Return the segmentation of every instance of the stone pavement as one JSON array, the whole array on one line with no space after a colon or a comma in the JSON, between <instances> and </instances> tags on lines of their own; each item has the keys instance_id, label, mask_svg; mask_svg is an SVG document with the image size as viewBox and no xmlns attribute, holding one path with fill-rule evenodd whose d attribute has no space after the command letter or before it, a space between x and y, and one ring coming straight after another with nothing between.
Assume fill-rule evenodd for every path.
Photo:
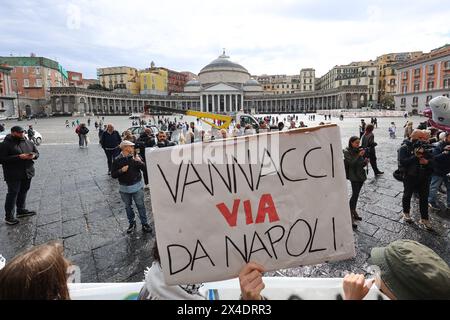
<instances>
[{"instance_id":1,"label":"stone pavement","mask_svg":"<svg viewBox=\"0 0 450 320\"><path fill-rule=\"evenodd\" d=\"M63 241L66 256L81 268L82 282L101 282L142 281L144 268L152 263L151 250L154 240L154 234L143 234L139 225L136 233L128 236L125 231L128 225L125 212L118 193L118 183L106 174L106 160L103 152L98 144L93 144L87 149L79 149L71 129L71 133L59 138L51 137L52 141L39 147L41 157L36 163L36 173L28 198L28 208L39 211L37 216L23 219L19 225L12 227L0 222L0 253L8 260L27 247L44 243L50 240L58 240ZM430 247L450 263L450 213L430 213L436 232L431 233L421 229L415 224L405 224L401 219L402 184L392 178L392 172L396 167L396 151L402 139L390 140L387 131L390 121L396 121L400 133L404 119L396 119L379 119L379 127L375 132L380 169L385 171L385 175L375 179L371 170L362 191L358 207L359 213L363 219L355 233L357 255L353 259L332 263L283 270L267 274L272 275L319 277L341 277L348 271L367 273L367 257L372 247L385 245L394 240L403 238L416 240ZM351 135L357 134L359 119L346 119L343 123L336 121L341 127L343 146ZM36 128L41 131L60 131L61 119L46 119L45 129ZM3 205L6 192L6 184L0 180L0 203L3 216ZM123 130L128 126L128 119L119 117L111 119ZM412 215L417 222L419 218L417 203L412 206ZM150 197L147 190L146 203L152 226ZM92 141L96 142L95 131L92 129ZM418 124L418 118L414 121Z\"/></svg>"}]
</instances>

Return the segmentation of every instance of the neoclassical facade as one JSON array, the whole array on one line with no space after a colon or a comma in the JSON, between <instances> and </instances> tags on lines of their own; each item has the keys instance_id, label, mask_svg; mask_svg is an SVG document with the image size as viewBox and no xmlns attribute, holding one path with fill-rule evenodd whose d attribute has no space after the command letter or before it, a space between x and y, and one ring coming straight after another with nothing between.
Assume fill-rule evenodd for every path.
<instances>
[{"instance_id":1,"label":"neoclassical facade","mask_svg":"<svg viewBox=\"0 0 450 320\"><path fill-rule=\"evenodd\" d=\"M171 107L183 110L187 109L220 113L231 113L236 110L255 113L276 113L311 112L319 110L342 109L352 109L364 107L367 102L367 87L361 86L350 86L337 89L300 94L278 95L262 95L224 94L215 92L204 93L200 96L164 96L117 94L111 92L97 91L74 87L59 87L51 88L51 109L50 113L54 115L65 115L87 113L102 115L114 114L119 115L128 115L132 113L144 113L146 105Z\"/></svg>"},{"instance_id":2,"label":"neoclassical facade","mask_svg":"<svg viewBox=\"0 0 450 320\"><path fill-rule=\"evenodd\" d=\"M162 106L180 109L187 109L217 113L234 113L242 110L248 113L275 113L312 112L318 110L343 109L352 109L367 106L367 99L368 91L367 86L345 86L335 89L276 95L265 93L257 80L251 78L249 72L241 65L231 61L225 52L203 68L196 79L187 82L183 93L175 95L140 95L126 94L104 91L97 91L73 87L63 87L51 88L51 113L56 115L60 114L89 113L105 115L110 114L122 114L139 113L147 111L145 106Z\"/></svg>"}]
</instances>

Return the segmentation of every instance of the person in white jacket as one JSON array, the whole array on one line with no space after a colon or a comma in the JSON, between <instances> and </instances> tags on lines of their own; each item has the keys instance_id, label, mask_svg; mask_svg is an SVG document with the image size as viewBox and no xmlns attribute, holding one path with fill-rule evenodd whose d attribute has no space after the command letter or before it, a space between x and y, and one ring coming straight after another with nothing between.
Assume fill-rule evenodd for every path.
<instances>
[{"instance_id":1,"label":"person in white jacket","mask_svg":"<svg viewBox=\"0 0 450 320\"><path fill-rule=\"evenodd\" d=\"M151 267L146 269L145 273L145 282L138 296L138 300L206 300L207 298L200 293L200 289L204 284L176 285L166 285L160 262L160 258L156 240L153 249L153 255L154 261ZM254 262L250 262L243 267L239 275L241 290L241 296L243 300L259 300L264 298L259 294L265 287L262 278L264 270L262 266Z\"/></svg>"}]
</instances>

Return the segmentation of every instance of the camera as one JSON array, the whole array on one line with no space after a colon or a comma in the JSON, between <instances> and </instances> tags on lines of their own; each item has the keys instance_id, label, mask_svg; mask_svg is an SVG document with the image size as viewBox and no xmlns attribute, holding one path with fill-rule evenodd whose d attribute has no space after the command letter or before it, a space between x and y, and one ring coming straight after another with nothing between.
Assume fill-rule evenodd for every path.
<instances>
[{"instance_id":1,"label":"camera","mask_svg":"<svg viewBox=\"0 0 450 320\"><path fill-rule=\"evenodd\" d=\"M414 153L416 156L420 154L422 154L425 156L429 156L432 154L433 146L433 145L423 141L416 141L413 145L414 149Z\"/></svg>"},{"instance_id":2,"label":"camera","mask_svg":"<svg viewBox=\"0 0 450 320\"><path fill-rule=\"evenodd\" d=\"M366 147L359 147L358 149L359 153L361 151L365 151L364 156L362 157L366 158L370 158L369 157L370 148Z\"/></svg>"}]
</instances>

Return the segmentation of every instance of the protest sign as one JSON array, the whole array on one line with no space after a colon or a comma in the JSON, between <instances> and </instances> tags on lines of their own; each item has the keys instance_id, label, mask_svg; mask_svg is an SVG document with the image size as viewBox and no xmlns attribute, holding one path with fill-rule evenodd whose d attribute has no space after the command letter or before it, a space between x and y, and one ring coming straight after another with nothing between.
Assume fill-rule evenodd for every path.
<instances>
[{"instance_id":1,"label":"protest sign","mask_svg":"<svg viewBox=\"0 0 450 320\"><path fill-rule=\"evenodd\" d=\"M146 151L147 166L150 179L151 200L161 264L167 284L185 284L224 280L238 276L240 270L248 261L255 261L263 265L267 271L350 258L355 255L354 242L348 199L339 128L333 125L256 135L204 143L199 143Z\"/></svg>"}]
</instances>

